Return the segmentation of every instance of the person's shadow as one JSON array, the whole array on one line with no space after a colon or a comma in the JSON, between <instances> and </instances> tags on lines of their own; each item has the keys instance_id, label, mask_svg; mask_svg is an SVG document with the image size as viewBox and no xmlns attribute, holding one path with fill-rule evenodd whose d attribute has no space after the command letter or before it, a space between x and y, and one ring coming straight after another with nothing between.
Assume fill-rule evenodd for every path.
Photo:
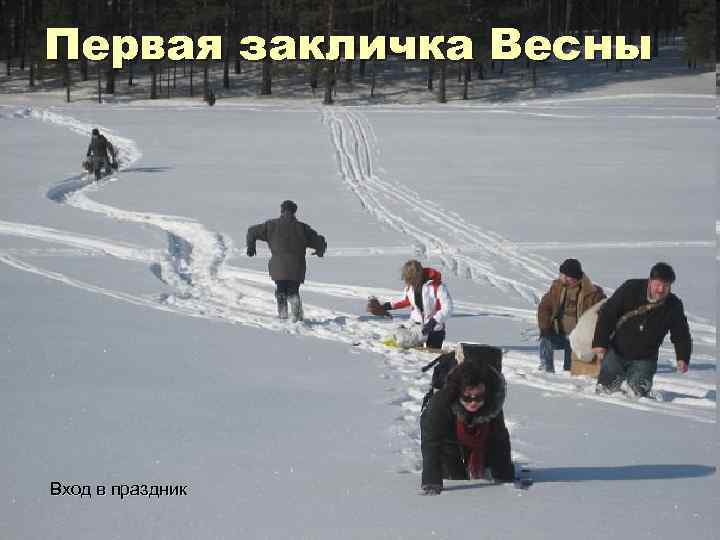
<instances>
[{"instance_id":1,"label":"person's shadow","mask_svg":"<svg viewBox=\"0 0 720 540\"><path fill-rule=\"evenodd\" d=\"M710 476L716 473L716 468L711 466L678 464L658 464L654 465L635 465L612 467L568 467L546 468L530 468L528 476L532 479L532 484L545 483L564 483L598 481L639 480L661 480L691 478ZM471 481L445 486L444 491L460 491L485 488L493 485L483 481Z\"/></svg>"},{"instance_id":2,"label":"person's shadow","mask_svg":"<svg viewBox=\"0 0 720 540\"><path fill-rule=\"evenodd\" d=\"M535 483L566 482L607 481L628 480L649 480L695 478L714 475L716 471L716 467L701 465L677 464L655 464L651 465L634 465L611 467L568 467L546 468L530 468L530 475Z\"/></svg>"}]
</instances>

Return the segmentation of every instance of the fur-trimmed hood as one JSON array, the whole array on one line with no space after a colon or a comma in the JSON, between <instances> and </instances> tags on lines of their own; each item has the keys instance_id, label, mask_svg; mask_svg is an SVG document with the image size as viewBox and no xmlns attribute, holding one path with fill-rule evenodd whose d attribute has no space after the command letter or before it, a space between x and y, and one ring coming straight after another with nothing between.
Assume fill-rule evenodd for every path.
<instances>
[{"instance_id":1,"label":"fur-trimmed hood","mask_svg":"<svg viewBox=\"0 0 720 540\"><path fill-rule=\"evenodd\" d=\"M493 394L487 396L485 404L477 412L472 414L467 411L460 402L458 397L451 405L451 409L454 415L459 418L463 418L466 424L470 426L489 422L493 419L502 411L506 397L506 382L503 375L492 366L488 366L488 371L495 380L491 386L495 387Z\"/></svg>"}]
</instances>

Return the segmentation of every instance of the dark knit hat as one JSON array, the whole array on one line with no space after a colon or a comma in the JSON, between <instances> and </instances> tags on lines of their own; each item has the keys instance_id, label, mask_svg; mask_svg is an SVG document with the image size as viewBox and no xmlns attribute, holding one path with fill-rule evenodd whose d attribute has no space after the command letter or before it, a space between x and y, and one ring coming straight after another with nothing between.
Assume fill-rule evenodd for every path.
<instances>
[{"instance_id":1,"label":"dark knit hat","mask_svg":"<svg viewBox=\"0 0 720 540\"><path fill-rule=\"evenodd\" d=\"M296 212L298 208L296 203L291 200L286 200L282 202L281 207L281 211L285 212L286 211L290 211L288 212L294 213Z\"/></svg>"},{"instance_id":2,"label":"dark knit hat","mask_svg":"<svg viewBox=\"0 0 720 540\"><path fill-rule=\"evenodd\" d=\"M676 280L676 276L674 271L672 267L668 264L664 262L657 262L651 269L650 275L650 279L655 279L663 281L672 284Z\"/></svg>"},{"instance_id":3,"label":"dark knit hat","mask_svg":"<svg viewBox=\"0 0 720 540\"><path fill-rule=\"evenodd\" d=\"M583 275L582 268L580 262L576 259L571 258L566 260L560 265L559 272L569 277L576 279L582 279Z\"/></svg>"}]
</instances>

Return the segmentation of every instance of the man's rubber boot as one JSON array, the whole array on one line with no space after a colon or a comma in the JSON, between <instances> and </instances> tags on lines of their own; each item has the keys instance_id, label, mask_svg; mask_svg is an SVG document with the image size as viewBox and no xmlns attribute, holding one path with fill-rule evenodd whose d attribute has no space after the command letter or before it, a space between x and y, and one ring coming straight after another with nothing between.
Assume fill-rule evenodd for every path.
<instances>
[{"instance_id":1,"label":"man's rubber boot","mask_svg":"<svg viewBox=\"0 0 720 540\"><path fill-rule=\"evenodd\" d=\"M303 314L302 303L299 294L294 294L287 297L290 307L290 311L292 319L292 323L293 322L303 321Z\"/></svg>"},{"instance_id":2,"label":"man's rubber boot","mask_svg":"<svg viewBox=\"0 0 720 540\"><path fill-rule=\"evenodd\" d=\"M282 293L277 293L275 294L277 302L278 317L283 320L288 319L288 298L286 294Z\"/></svg>"}]
</instances>

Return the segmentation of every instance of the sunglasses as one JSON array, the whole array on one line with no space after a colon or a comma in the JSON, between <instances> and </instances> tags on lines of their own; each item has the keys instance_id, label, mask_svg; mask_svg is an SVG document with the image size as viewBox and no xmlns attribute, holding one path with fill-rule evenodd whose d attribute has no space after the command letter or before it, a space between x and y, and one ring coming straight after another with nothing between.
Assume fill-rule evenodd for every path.
<instances>
[{"instance_id":1,"label":"sunglasses","mask_svg":"<svg viewBox=\"0 0 720 540\"><path fill-rule=\"evenodd\" d=\"M485 396L484 394L472 395L467 395L463 394L460 398L463 402L469 403L478 402L476 403L481 403L485 401Z\"/></svg>"}]
</instances>

